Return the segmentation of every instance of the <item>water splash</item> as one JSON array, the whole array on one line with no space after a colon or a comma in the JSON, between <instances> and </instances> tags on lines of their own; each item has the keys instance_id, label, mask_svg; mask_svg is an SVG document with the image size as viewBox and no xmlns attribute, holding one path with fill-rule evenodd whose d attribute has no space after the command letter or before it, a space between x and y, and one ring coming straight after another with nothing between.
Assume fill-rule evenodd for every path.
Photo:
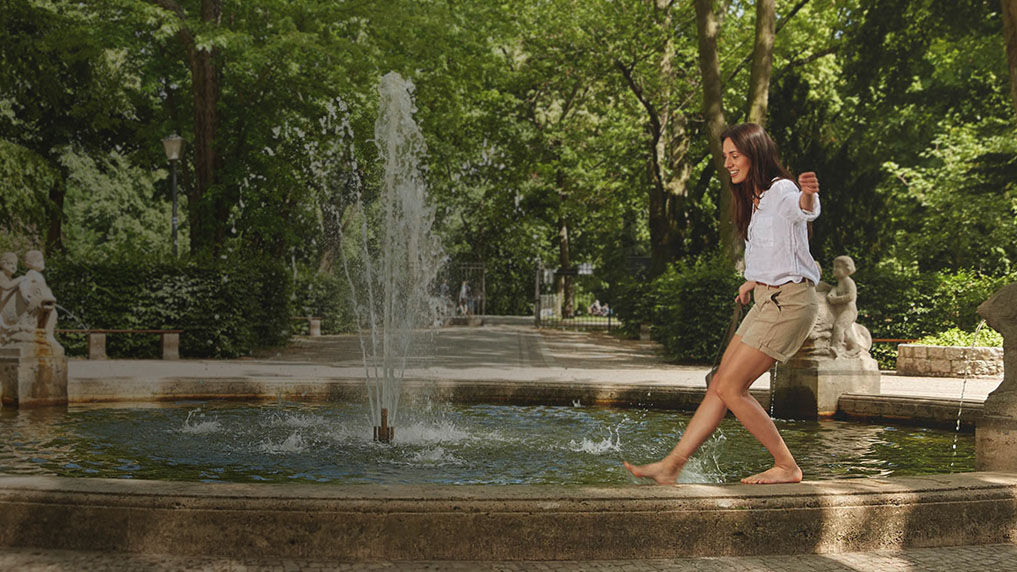
<instances>
[{"instance_id":1,"label":"water splash","mask_svg":"<svg viewBox=\"0 0 1017 572\"><path fill-rule=\"evenodd\" d=\"M91 328L80 319L73 313L59 304L55 304L56 309L60 312L64 314L71 319L78 325L80 329L84 329L87 330Z\"/></svg>"},{"instance_id":2,"label":"water splash","mask_svg":"<svg viewBox=\"0 0 1017 572\"><path fill-rule=\"evenodd\" d=\"M187 434L197 434L195 435L216 433L221 431L222 427L218 420L213 419L205 420L205 413L199 408L189 412L179 432ZM197 414L197 419L191 420Z\"/></svg>"},{"instance_id":3,"label":"water splash","mask_svg":"<svg viewBox=\"0 0 1017 572\"><path fill-rule=\"evenodd\" d=\"M589 453L595 455L602 455L608 453L620 453L622 450L622 446L619 427L608 428L608 435L599 441L584 437L580 443L575 440L570 441L568 447L571 451Z\"/></svg>"},{"instance_id":4,"label":"water splash","mask_svg":"<svg viewBox=\"0 0 1017 572\"><path fill-rule=\"evenodd\" d=\"M971 362L968 354L966 351L964 357L967 362L967 366L965 369L959 401L956 421L955 432L951 449L952 455L950 467L953 468L957 452L958 439L960 432L962 420L962 416L966 386L972 372ZM981 331L986 324L985 320L981 320L974 332L970 349L973 351L977 346L978 338Z\"/></svg>"},{"instance_id":5,"label":"water splash","mask_svg":"<svg viewBox=\"0 0 1017 572\"><path fill-rule=\"evenodd\" d=\"M260 445L259 450L264 453L273 454L300 453L307 451L309 446L303 437L298 433L293 433L281 442L276 443L268 439Z\"/></svg>"}]
</instances>

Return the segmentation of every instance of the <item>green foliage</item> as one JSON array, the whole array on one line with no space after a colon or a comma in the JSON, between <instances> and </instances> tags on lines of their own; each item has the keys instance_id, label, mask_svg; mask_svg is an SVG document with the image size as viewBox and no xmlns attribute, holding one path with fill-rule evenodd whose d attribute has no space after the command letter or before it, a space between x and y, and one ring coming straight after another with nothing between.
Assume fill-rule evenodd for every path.
<instances>
[{"instance_id":1,"label":"green foliage","mask_svg":"<svg viewBox=\"0 0 1017 572\"><path fill-rule=\"evenodd\" d=\"M342 276L304 269L297 274L294 284L290 310L293 316L313 316L322 318L321 327L323 334L335 334L356 331L356 317L351 306L349 285ZM306 323L294 321L294 329L302 331L306 329Z\"/></svg>"},{"instance_id":2,"label":"green foliage","mask_svg":"<svg viewBox=\"0 0 1017 572\"><path fill-rule=\"evenodd\" d=\"M69 175L64 210L67 216L66 236L69 257L94 261L115 260L140 251L155 259L168 257L172 251L171 226L172 204L156 192L156 182L161 179L168 185L166 170L148 171L130 163L129 158L116 151L104 157L91 157L68 150L59 159ZM187 251L187 233L185 228L179 230L180 252ZM186 209L186 197L179 197L179 213Z\"/></svg>"},{"instance_id":3,"label":"green foliage","mask_svg":"<svg viewBox=\"0 0 1017 572\"><path fill-rule=\"evenodd\" d=\"M587 290L610 304L633 334L640 323L652 323L675 357L710 361L715 350L704 352L677 330L687 326L695 337L716 330L704 316L725 321L731 288L723 290L723 304L688 316L684 295L701 295L685 277L709 273L697 256L717 247L719 187L705 148L696 32L691 2L458 1L318 2L314 0L222 2L223 18L215 24L201 22L198 0L179 0L184 16L148 0L0 0L0 246L22 251L62 222L66 253L96 265L91 275L112 291L134 301L135 293L159 290L138 275L117 268L159 268L169 249L169 190L160 138L175 130L189 140L180 163L181 244L186 253L193 219L186 213L214 217L229 259L270 257L301 269L334 267L357 222L343 217L354 192L370 202L380 185L373 130L379 76L394 69L415 82L417 113L428 146L427 173L438 228L452 264L484 262L489 313L528 314L537 260L557 267L561 236L568 234L570 263L591 262L603 282ZM861 321L878 337L911 338L977 322L974 307L1004 280L1012 279L1017 259L1017 139L1010 107L998 1L779 0L768 126L795 171L818 171L825 214L814 225L812 252L818 260L849 253L862 264L857 278ZM195 201L194 94L184 35L192 32L197 46L216 51L219 127L215 135L218 171L207 196ZM79 304L115 327L198 321L207 335L189 341L194 355L236 355L250 350L242 327L221 332L201 321L227 306L190 314L168 293L164 316L139 293L133 314L117 314L111 306ZM718 2L725 114L731 124L743 118L755 13L744 2ZM294 295L281 297L293 313L324 317L326 331L343 331L350 325L344 281L311 270L300 270ZM650 217L656 237L667 235L667 253L687 258L661 282L647 282L632 270L631 261L651 254ZM163 275L170 291L202 299L232 299L239 295L184 264L182 276ZM665 188L664 200L651 205L651 190Z\"/></svg>"},{"instance_id":4,"label":"green foliage","mask_svg":"<svg viewBox=\"0 0 1017 572\"><path fill-rule=\"evenodd\" d=\"M652 337L662 343L670 356L677 361L708 363L714 361L721 350L721 345L730 323L735 296L743 279L730 268L725 258L718 255L703 256L691 263L680 262L672 266L654 282L656 307L654 313Z\"/></svg>"},{"instance_id":5,"label":"green foliage","mask_svg":"<svg viewBox=\"0 0 1017 572\"><path fill-rule=\"evenodd\" d=\"M23 235L38 235L45 222L48 189L54 184L57 174L50 163L33 151L25 147L0 138L0 230Z\"/></svg>"},{"instance_id":6,"label":"green foliage","mask_svg":"<svg viewBox=\"0 0 1017 572\"><path fill-rule=\"evenodd\" d=\"M959 328L952 328L936 334L923 337L918 342L919 344L945 346L969 347L976 345L982 347L1001 347L1003 343L1002 335L987 325L977 332L973 331L966 331Z\"/></svg>"},{"instance_id":7,"label":"green foliage","mask_svg":"<svg viewBox=\"0 0 1017 572\"><path fill-rule=\"evenodd\" d=\"M61 327L99 329L181 329L181 356L225 358L249 355L254 348L283 344L290 337L289 303L292 284L285 267L276 262L251 257L238 263L206 264L192 262L164 263L145 261L113 263L81 263L64 260L49 261L47 268L47 279L60 305L73 314L80 323L66 314L61 314ZM159 336L142 334L110 334L107 340L108 353L113 357L159 357ZM68 350L73 353L84 353L84 336L68 340Z\"/></svg>"},{"instance_id":8,"label":"green foliage","mask_svg":"<svg viewBox=\"0 0 1017 572\"><path fill-rule=\"evenodd\" d=\"M1017 274L996 277L979 275L966 271L955 272L919 272L917 265L904 265L890 261L871 267L860 266L854 278L858 286L858 322L869 329L873 338L906 339L917 339L953 328L973 330L980 321L976 311L977 306L1006 284L1017 280ZM875 343L872 353L882 366L892 368L896 358L896 344Z\"/></svg>"}]
</instances>

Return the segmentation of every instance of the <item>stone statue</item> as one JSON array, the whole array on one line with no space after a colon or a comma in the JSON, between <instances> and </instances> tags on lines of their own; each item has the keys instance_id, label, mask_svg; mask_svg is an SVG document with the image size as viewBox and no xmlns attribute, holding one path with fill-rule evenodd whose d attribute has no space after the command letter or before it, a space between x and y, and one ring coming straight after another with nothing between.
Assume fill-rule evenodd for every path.
<instances>
[{"instance_id":1,"label":"stone statue","mask_svg":"<svg viewBox=\"0 0 1017 572\"><path fill-rule=\"evenodd\" d=\"M36 330L43 330L46 341L55 346L59 346L54 335L57 318L55 306L56 300L42 273L45 267L42 253L36 249L26 253L24 260L28 270L24 275L15 279L10 277L16 268L17 258L11 253L4 253L3 279L4 283L0 284L3 289L0 308L3 330L0 334L1 343L5 345L14 342L31 342L36 340Z\"/></svg>"},{"instance_id":2,"label":"stone statue","mask_svg":"<svg viewBox=\"0 0 1017 572\"><path fill-rule=\"evenodd\" d=\"M867 328L855 322L858 314L857 305L857 287L851 276L857 270L852 257L844 255L834 259L833 272L837 282L835 286L822 281L816 287L819 307L816 322L802 350L806 355L853 358L863 355L867 356L871 345L871 335Z\"/></svg>"},{"instance_id":3,"label":"stone statue","mask_svg":"<svg viewBox=\"0 0 1017 572\"><path fill-rule=\"evenodd\" d=\"M23 277L13 278L14 274L17 270L17 256L11 252L5 252L0 257L0 345L4 344L13 333L13 329L18 320L19 315L27 309L24 299L20 294L19 284L23 281Z\"/></svg>"},{"instance_id":4,"label":"stone statue","mask_svg":"<svg viewBox=\"0 0 1017 572\"><path fill-rule=\"evenodd\" d=\"M818 309L816 321L802 348L788 362L776 365L771 381L774 416L790 418L813 418L831 416L837 413L840 396L846 393L878 395L881 389L879 366L869 353L872 344L871 335L865 327L857 323L857 288L851 276L855 271L854 261L849 256L839 256L834 261L835 286L822 281L816 285Z\"/></svg>"},{"instance_id":5,"label":"stone statue","mask_svg":"<svg viewBox=\"0 0 1017 572\"><path fill-rule=\"evenodd\" d=\"M976 308L987 324L1003 335L1004 369L1003 380L997 388L989 394L984 403L982 416L976 425L976 470L1017 472L1017 282L1006 286Z\"/></svg>"},{"instance_id":6,"label":"stone statue","mask_svg":"<svg viewBox=\"0 0 1017 572\"><path fill-rule=\"evenodd\" d=\"M22 277L14 277L17 267L17 258L12 252L0 255L0 347L0 402L4 407L13 406L17 407L67 405L67 363L63 347L55 340L56 314L56 300L42 273L45 267L42 253L36 249L25 253L24 262L28 269Z\"/></svg>"}]
</instances>

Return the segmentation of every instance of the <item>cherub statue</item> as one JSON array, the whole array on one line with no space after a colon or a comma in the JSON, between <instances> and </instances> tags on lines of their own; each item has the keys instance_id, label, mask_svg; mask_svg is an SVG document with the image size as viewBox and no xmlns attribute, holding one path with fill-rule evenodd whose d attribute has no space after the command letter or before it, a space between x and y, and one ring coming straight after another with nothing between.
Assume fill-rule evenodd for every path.
<instances>
[{"instance_id":1,"label":"cherub statue","mask_svg":"<svg viewBox=\"0 0 1017 572\"><path fill-rule=\"evenodd\" d=\"M838 281L834 285L821 281L816 286L818 301L818 313L814 326L801 350L804 355L819 357L842 357L853 358L867 354L871 346L871 335L867 328L855 322L858 316L857 303L857 286L851 277L856 268L853 260L848 256L839 256L833 262L833 272Z\"/></svg>"},{"instance_id":2,"label":"cherub statue","mask_svg":"<svg viewBox=\"0 0 1017 572\"><path fill-rule=\"evenodd\" d=\"M24 260L28 270L24 275L16 279L11 277L16 269L16 257L4 255L3 262L3 304L0 308L0 314L3 318L3 334L1 343L39 341L35 334L39 330L44 331L46 340L55 348L62 348L55 339L56 313L56 300L42 273L45 267L42 253L36 249L26 253ZM6 286L12 286L9 291Z\"/></svg>"},{"instance_id":3,"label":"cherub statue","mask_svg":"<svg viewBox=\"0 0 1017 572\"><path fill-rule=\"evenodd\" d=\"M833 262L833 273L838 282L826 294L826 300L833 316L833 325L830 343L830 347L839 355L855 353L857 343L851 334L852 325L858 317L857 304L857 287L851 276L857 270L851 257L844 255L835 258Z\"/></svg>"},{"instance_id":4,"label":"cherub statue","mask_svg":"<svg viewBox=\"0 0 1017 572\"><path fill-rule=\"evenodd\" d=\"M14 274L17 270L17 256L12 252L5 252L0 257L0 344L4 343L7 337L12 333L12 329L17 322L18 315L23 312L25 308L19 308L19 300L24 305L22 300L18 295L18 287L25 277L13 278Z\"/></svg>"}]
</instances>

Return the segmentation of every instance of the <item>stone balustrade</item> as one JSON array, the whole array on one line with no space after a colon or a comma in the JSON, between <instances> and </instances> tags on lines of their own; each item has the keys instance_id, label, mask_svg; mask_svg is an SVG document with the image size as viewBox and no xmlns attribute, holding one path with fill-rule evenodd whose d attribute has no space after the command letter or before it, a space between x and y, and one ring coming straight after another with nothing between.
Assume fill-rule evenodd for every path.
<instances>
[{"instance_id":1,"label":"stone balustrade","mask_svg":"<svg viewBox=\"0 0 1017 572\"><path fill-rule=\"evenodd\" d=\"M965 347L935 346L915 344L900 344L898 348L896 367L897 374L934 377L993 376L1003 375L1003 349L998 347Z\"/></svg>"}]
</instances>

